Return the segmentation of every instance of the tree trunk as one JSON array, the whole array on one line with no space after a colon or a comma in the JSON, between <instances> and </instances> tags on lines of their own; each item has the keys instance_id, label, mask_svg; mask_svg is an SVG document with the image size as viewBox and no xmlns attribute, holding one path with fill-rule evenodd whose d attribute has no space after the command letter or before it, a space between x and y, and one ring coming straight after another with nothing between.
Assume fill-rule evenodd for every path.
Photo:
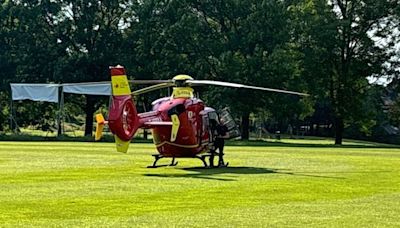
<instances>
[{"instance_id":1,"label":"tree trunk","mask_svg":"<svg viewBox=\"0 0 400 228\"><path fill-rule=\"evenodd\" d=\"M3 126L2 125L4 121L3 122L3 117L1 115L3 114L0 113L0 131L3 131Z\"/></svg>"},{"instance_id":2,"label":"tree trunk","mask_svg":"<svg viewBox=\"0 0 400 228\"><path fill-rule=\"evenodd\" d=\"M57 127L57 137L60 137L62 134L62 125L60 120L58 120Z\"/></svg>"},{"instance_id":3,"label":"tree trunk","mask_svg":"<svg viewBox=\"0 0 400 228\"><path fill-rule=\"evenodd\" d=\"M242 115L241 132L241 139L244 140L248 140L249 138L249 118L250 114L248 113L246 113Z\"/></svg>"},{"instance_id":4,"label":"tree trunk","mask_svg":"<svg viewBox=\"0 0 400 228\"><path fill-rule=\"evenodd\" d=\"M343 136L344 126L343 119L340 117L335 117L335 145L342 145Z\"/></svg>"},{"instance_id":5,"label":"tree trunk","mask_svg":"<svg viewBox=\"0 0 400 228\"><path fill-rule=\"evenodd\" d=\"M94 105L95 105L95 101L94 97L90 95L86 95L86 102L85 111L86 115L85 126L85 136L92 136L93 128L93 118L95 110Z\"/></svg>"}]
</instances>

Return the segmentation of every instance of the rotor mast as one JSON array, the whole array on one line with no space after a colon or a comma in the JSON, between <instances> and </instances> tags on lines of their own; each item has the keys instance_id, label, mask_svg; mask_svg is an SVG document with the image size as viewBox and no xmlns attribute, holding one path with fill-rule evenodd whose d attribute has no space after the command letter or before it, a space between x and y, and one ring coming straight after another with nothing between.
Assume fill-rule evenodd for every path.
<instances>
[{"instance_id":1,"label":"rotor mast","mask_svg":"<svg viewBox=\"0 0 400 228\"><path fill-rule=\"evenodd\" d=\"M193 80L193 78L191 76L182 74L176 76L172 79L176 86L177 87L173 87L172 97L175 98L193 98L194 96L194 92L193 88L189 87L186 82L188 80Z\"/></svg>"}]
</instances>

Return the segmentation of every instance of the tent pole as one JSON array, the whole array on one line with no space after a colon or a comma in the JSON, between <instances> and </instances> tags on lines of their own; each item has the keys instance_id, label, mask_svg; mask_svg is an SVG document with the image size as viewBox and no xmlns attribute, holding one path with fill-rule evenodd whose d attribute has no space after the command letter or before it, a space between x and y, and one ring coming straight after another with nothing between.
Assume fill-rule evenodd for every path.
<instances>
[{"instance_id":1,"label":"tent pole","mask_svg":"<svg viewBox=\"0 0 400 228\"><path fill-rule=\"evenodd\" d=\"M12 94L12 90L10 90L10 116L9 114L10 122L10 128L12 132L17 133L19 132L19 127L17 122L15 118L16 115L15 114L14 104Z\"/></svg>"},{"instance_id":2,"label":"tent pole","mask_svg":"<svg viewBox=\"0 0 400 228\"><path fill-rule=\"evenodd\" d=\"M13 100L12 95L12 91L11 89L10 96L10 115L9 113L10 127L11 131L15 130L14 129L13 126Z\"/></svg>"},{"instance_id":3,"label":"tent pole","mask_svg":"<svg viewBox=\"0 0 400 228\"><path fill-rule=\"evenodd\" d=\"M62 114L63 106L63 88L64 87L60 86L59 97L59 108L57 120L57 137L61 136L62 134L61 118Z\"/></svg>"},{"instance_id":4,"label":"tent pole","mask_svg":"<svg viewBox=\"0 0 400 228\"><path fill-rule=\"evenodd\" d=\"M62 131L61 129L62 134L65 134L65 117L64 102L64 94L63 85L61 88L61 119Z\"/></svg>"},{"instance_id":5,"label":"tent pole","mask_svg":"<svg viewBox=\"0 0 400 228\"><path fill-rule=\"evenodd\" d=\"M108 105L108 109L109 109L112 103L112 95L110 95L109 98Z\"/></svg>"}]
</instances>

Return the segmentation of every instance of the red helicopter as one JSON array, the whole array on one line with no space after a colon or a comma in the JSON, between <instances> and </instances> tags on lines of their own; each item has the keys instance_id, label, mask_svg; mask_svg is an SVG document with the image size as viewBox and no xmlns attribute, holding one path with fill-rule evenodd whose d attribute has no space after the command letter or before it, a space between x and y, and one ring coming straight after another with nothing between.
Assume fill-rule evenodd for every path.
<instances>
[{"instance_id":1,"label":"red helicopter","mask_svg":"<svg viewBox=\"0 0 400 228\"><path fill-rule=\"evenodd\" d=\"M199 158L203 163L205 167L213 166L214 143L216 136L212 123L218 123L226 126L231 137L237 136L237 126L229 113L226 109L221 113L217 113L214 109L206 106L203 101L195 96L192 86L199 86L210 85L261 90L291 94L303 96L307 96L307 94L297 92L275 89L251 86L227 82L204 80L195 80L191 77L187 75L177 75L171 80L143 80L131 81L135 84L155 84L144 88L131 92L125 69L122 66L110 67L111 74L112 96L112 102L109 109L108 121L107 122L101 114L96 115L97 126L96 131L96 141L101 138L104 125L108 124L111 131L114 135L116 143L117 151L126 153L130 142L136 132L140 128L152 129L153 140L159 154L153 155L155 159L151 167L157 167L158 160L165 157L172 158L171 166L176 166L175 158ZM152 102L152 111L141 113L137 112L132 96L138 95L152 91L173 86L173 91L171 96L158 99ZM209 164L205 161L208 156L210 159Z\"/></svg>"}]
</instances>

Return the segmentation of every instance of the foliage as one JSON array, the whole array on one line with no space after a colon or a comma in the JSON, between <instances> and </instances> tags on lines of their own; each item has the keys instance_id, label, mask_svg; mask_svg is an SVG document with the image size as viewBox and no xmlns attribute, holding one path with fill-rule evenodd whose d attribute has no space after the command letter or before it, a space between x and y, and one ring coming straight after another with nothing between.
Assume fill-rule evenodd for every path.
<instances>
[{"instance_id":1,"label":"foliage","mask_svg":"<svg viewBox=\"0 0 400 228\"><path fill-rule=\"evenodd\" d=\"M4 92L0 91L0 133L8 128L7 122L8 123L9 114L9 110L7 110L8 104L7 105L8 98L7 94Z\"/></svg>"},{"instance_id":2,"label":"foliage","mask_svg":"<svg viewBox=\"0 0 400 228\"><path fill-rule=\"evenodd\" d=\"M296 90L305 89L299 78L299 59L290 42L289 29L287 23L285 5L279 1L252 1L248 4L242 1L232 1L222 2L189 0L187 1L146 1L135 9L137 20L133 22L127 32L130 54L130 62L134 63L132 67L133 75L141 75L148 78L170 78L174 75L181 73L187 73L198 79L206 79L223 80L265 86L286 88ZM229 106L240 115L247 115L251 112L258 111L256 107L261 106L269 108L265 103L274 104L279 102L270 98L266 93L259 93L250 91L226 90L219 88L208 88L199 91L205 100L217 107ZM271 107L269 111L276 111L275 107ZM280 26L269 26L274 23ZM292 108L297 105L287 105ZM300 111L291 110L296 113ZM292 112L288 114L293 116Z\"/></svg>"},{"instance_id":3,"label":"foliage","mask_svg":"<svg viewBox=\"0 0 400 228\"><path fill-rule=\"evenodd\" d=\"M302 1L294 9L300 29L305 28L306 30L299 32L299 39L305 58L305 75L315 86L310 87L321 98L330 98L335 118L336 144L341 144L343 130L346 124L352 124L352 120L359 118L364 111L362 105L368 90L368 84L367 77L373 75L381 75L387 73L385 62L390 61L394 53L390 51L393 47L397 39L393 32L398 20L394 11L398 6L398 2L389 0L381 1L361 1L343 0L327 1ZM383 39L387 42L376 43L375 39ZM317 62L319 67L314 67Z\"/></svg>"},{"instance_id":4,"label":"foliage","mask_svg":"<svg viewBox=\"0 0 400 228\"><path fill-rule=\"evenodd\" d=\"M396 0L373 1L369 0L285 0L250 0L206 1L190 0L158 0L136 1L122 0L100 1L45 0L41 1L9 0L0 4L0 91L8 91L8 82L77 82L109 80L108 66L119 64L125 65L131 77L138 79L166 79L183 72L199 79L220 80L306 92L313 95L308 98L299 98L294 96L234 89L214 88L203 88L198 91L207 102L218 108L229 106L236 116L241 117L243 126L242 137L248 138L249 117L252 112L269 118L281 126L298 123L312 114L319 104L327 105L333 113L326 113L327 121L333 116L336 133L336 143L340 144L344 127L356 127L366 132L379 123L374 120L377 109L368 112L364 101L372 90L366 78L370 76L392 75L398 62L392 49L398 40L398 35L392 32L398 23L399 6ZM108 100L86 95L85 99L79 98L66 108L75 114L81 107L86 115L86 134L91 135L94 112ZM139 98L141 103L147 103L167 91ZM40 119L40 112L27 114L21 113L21 119ZM0 120L4 125L6 113L1 109ZM378 108L374 105L367 108Z\"/></svg>"},{"instance_id":5,"label":"foliage","mask_svg":"<svg viewBox=\"0 0 400 228\"><path fill-rule=\"evenodd\" d=\"M38 1L6 1L1 6L1 17L0 39L5 42L0 42L2 46L2 53L0 54L1 66L0 76L1 80L0 90L7 91L5 99L1 109L2 115L9 115L9 82L54 82L54 68L55 62L62 53L58 52L56 38L50 30L49 23L49 16L57 12L57 6L48 1L36 2ZM44 127L49 128L48 122L53 118L43 119L52 116L51 112L55 110L48 109L42 110L40 104L33 104L28 106L20 106L19 109L24 109L23 113L18 112L18 119L21 120L21 124L35 125L40 123ZM7 124L3 120L0 124ZM47 104L46 107L51 107ZM32 122L27 123L28 120Z\"/></svg>"},{"instance_id":6,"label":"foliage","mask_svg":"<svg viewBox=\"0 0 400 228\"><path fill-rule=\"evenodd\" d=\"M389 110L389 118L391 122L392 123L396 126L400 126L400 97L397 97L393 104L391 105L390 106L388 112Z\"/></svg>"}]
</instances>

